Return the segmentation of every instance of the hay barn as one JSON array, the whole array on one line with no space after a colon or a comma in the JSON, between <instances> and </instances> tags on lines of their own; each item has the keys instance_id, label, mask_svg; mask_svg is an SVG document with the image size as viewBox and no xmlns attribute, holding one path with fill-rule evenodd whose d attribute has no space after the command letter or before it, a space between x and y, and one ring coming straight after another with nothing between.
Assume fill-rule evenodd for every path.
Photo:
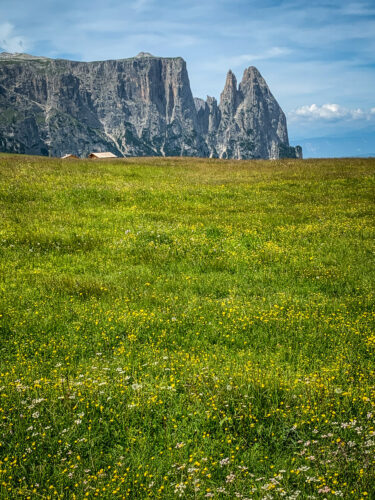
<instances>
[{"instance_id":1,"label":"hay barn","mask_svg":"<svg viewBox=\"0 0 375 500\"><path fill-rule=\"evenodd\" d=\"M60 158L63 159L78 159L78 156L77 156L73 154L65 154L65 155Z\"/></svg>"},{"instance_id":2,"label":"hay barn","mask_svg":"<svg viewBox=\"0 0 375 500\"><path fill-rule=\"evenodd\" d=\"M117 156L110 152L100 152L98 153L93 153L89 154L88 158L95 159L104 159L117 158Z\"/></svg>"}]
</instances>

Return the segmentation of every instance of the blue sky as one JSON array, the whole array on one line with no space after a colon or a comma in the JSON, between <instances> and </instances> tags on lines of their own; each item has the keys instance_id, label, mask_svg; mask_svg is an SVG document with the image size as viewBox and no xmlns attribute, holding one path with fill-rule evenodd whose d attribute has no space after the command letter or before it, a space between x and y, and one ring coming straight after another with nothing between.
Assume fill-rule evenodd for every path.
<instances>
[{"instance_id":1,"label":"blue sky","mask_svg":"<svg viewBox=\"0 0 375 500\"><path fill-rule=\"evenodd\" d=\"M303 0L286 1L280 0L105 0L0 0L0 50L88 61L131 57L144 50L160 56L182 56L187 62L192 90L195 96L205 98L207 94L219 98L229 68L241 79L244 68L254 65L260 70L287 116L291 144L301 143L306 156L331 156L375 154L375 1L316 0L311 2Z\"/></svg>"}]
</instances>

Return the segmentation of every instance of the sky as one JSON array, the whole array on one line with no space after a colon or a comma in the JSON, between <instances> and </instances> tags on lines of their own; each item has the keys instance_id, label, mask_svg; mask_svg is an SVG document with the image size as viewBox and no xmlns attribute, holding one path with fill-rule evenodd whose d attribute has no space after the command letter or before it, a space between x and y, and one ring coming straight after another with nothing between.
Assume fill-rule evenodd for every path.
<instances>
[{"instance_id":1,"label":"sky","mask_svg":"<svg viewBox=\"0 0 375 500\"><path fill-rule=\"evenodd\" d=\"M244 69L252 65L258 68L287 116L290 144L302 144L305 157L334 156L375 156L375 1L312 0L105 0L0 0L0 51L20 52L51 57L87 61L133 57L142 51L165 57L181 56L186 60L193 96L205 98L208 94L219 99L229 68L241 80Z\"/></svg>"}]
</instances>

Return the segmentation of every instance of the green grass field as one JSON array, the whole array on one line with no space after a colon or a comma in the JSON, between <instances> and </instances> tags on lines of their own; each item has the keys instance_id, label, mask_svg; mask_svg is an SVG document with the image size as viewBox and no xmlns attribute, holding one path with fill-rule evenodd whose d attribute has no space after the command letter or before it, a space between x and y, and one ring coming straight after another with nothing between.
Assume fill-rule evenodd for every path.
<instances>
[{"instance_id":1,"label":"green grass field","mask_svg":"<svg viewBox=\"0 0 375 500\"><path fill-rule=\"evenodd\" d=\"M194 159L133 159L110 161L72 161L0 154L0 498L127 498L250 499L375 498L375 380L374 285L375 159L252 161L229 161Z\"/></svg>"}]
</instances>

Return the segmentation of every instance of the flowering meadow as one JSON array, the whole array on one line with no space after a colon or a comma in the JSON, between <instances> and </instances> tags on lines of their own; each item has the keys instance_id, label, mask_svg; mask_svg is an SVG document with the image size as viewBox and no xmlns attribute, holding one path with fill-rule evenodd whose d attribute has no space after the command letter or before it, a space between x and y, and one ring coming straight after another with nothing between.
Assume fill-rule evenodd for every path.
<instances>
[{"instance_id":1,"label":"flowering meadow","mask_svg":"<svg viewBox=\"0 0 375 500\"><path fill-rule=\"evenodd\" d=\"M228 161L185 158L137 158L111 161L63 160L0 154L0 498L57 499L111 498L262 499L375 499L375 237L375 159L251 161Z\"/></svg>"}]
</instances>

